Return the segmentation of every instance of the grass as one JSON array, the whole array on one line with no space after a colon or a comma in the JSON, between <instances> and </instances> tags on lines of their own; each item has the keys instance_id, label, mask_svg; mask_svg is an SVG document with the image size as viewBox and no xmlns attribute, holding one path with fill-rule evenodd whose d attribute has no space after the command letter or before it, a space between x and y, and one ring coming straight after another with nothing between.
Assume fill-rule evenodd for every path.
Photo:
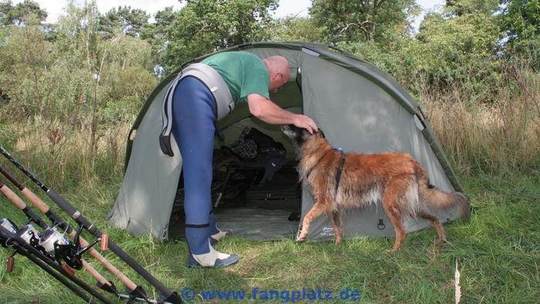
<instances>
[{"instance_id":1,"label":"grass","mask_svg":"<svg viewBox=\"0 0 540 304\"><path fill-rule=\"evenodd\" d=\"M185 267L186 247L182 242L159 243L146 236L137 238L108 226L105 219L119 185L119 178L110 184L80 186L75 190L65 194L85 215L107 230L113 239L165 284L178 290L188 287L197 292L204 290L241 290L251 292L252 288L286 290L309 288L319 288L338 292L345 288L361 291L361 303L453 303L454 292L453 283L455 262L459 261L463 296L462 303L536 303L540 295L540 223L537 218L540 213L540 178L538 174L530 176L516 174L497 177L482 175L465 179L466 188L475 209L469 222L455 222L446 226L451 244L439 249L433 242L435 235L433 229L410 234L402 250L395 255L386 252L391 246L392 240L377 238L361 238L345 241L339 248L328 242L308 242L300 245L291 240L268 242L248 241L238 237L230 237L218 245L220 251L239 253L242 258L238 265L224 269L190 269ZM76 303L77 299L53 280L22 257L18 257L15 272L9 274L0 269L0 289L5 303ZM1 199L0 214L23 224L23 215ZM122 265L121 260L107 253L115 265ZM0 254L3 261L9 252L1 249ZM282 302L278 300L266 301L259 300L254 303ZM331 304L344 301L323 301Z\"/></svg>"},{"instance_id":2,"label":"grass","mask_svg":"<svg viewBox=\"0 0 540 304\"><path fill-rule=\"evenodd\" d=\"M429 119L463 182L475 209L469 222L453 222L446 227L450 243L441 249L433 244L435 234L432 229L410 234L400 252L393 254L386 253L393 240L381 238L359 238L345 241L339 248L328 242L310 242L299 244L289 240L270 242L255 242L236 237L228 238L218 245L218 250L241 254L240 264L224 269L189 269L185 267L186 245L181 242L157 242L148 237L133 237L125 232L111 228L105 220L111 208L121 181L123 161L122 151L128 129L125 125L112 127L99 134L95 156L87 151L92 151L85 130L70 129L65 125L36 120L22 123L9 122L8 115L0 115L0 142L13 150L51 187L64 195L89 218L109 233L114 240L167 286L178 290L189 288L198 293L203 290L244 291L250 293L252 289L301 290L305 288L320 288L338 292L345 288L361 291L361 303L454 303L454 270L457 260L461 270L462 303L537 303L540 296L540 204L540 88L538 75L525 75L522 93L494 98L497 102L493 104L468 105L465 98L458 95L438 96L429 91L423 98ZM76 297L22 257L18 257L15 271L9 274L0 266L0 303L78 303ZM0 196L0 217L7 217L21 224L25 222L24 216ZM131 277L138 277L110 253L105 253L108 258ZM0 257L3 261L11 253L0 248ZM287 302L257 300L248 303ZM341 303L345 301L333 300L322 303ZM85 273L77 274L92 282ZM107 278L112 277L98 267Z\"/></svg>"},{"instance_id":3,"label":"grass","mask_svg":"<svg viewBox=\"0 0 540 304\"><path fill-rule=\"evenodd\" d=\"M491 174L499 174L503 172L527 171L532 167L540 168L540 74L524 69L519 69L505 76L520 79L518 89L512 89L507 85L501 84L502 88L500 92L493 96L493 101L489 103L471 103L468 98L458 89L443 93L432 91L427 91L422 94L422 100L429 120L437 136L454 165L462 175L472 175L482 171Z\"/></svg>"}]
</instances>

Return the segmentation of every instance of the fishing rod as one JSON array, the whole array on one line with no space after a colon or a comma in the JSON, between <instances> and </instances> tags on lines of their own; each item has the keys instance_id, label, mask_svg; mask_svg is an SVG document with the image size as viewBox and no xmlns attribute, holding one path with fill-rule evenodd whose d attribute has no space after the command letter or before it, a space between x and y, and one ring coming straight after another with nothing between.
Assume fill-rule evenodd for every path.
<instances>
[{"instance_id":1,"label":"fishing rod","mask_svg":"<svg viewBox=\"0 0 540 304\"><path fill-rule=\"evenodd\" d=\"M0 145L0 153L47 194L47 196L80 225L87 230L97 238L101 238L103 233L67 201L63 198L55 191L49 188L43 183L33 174L15 159L4 147ZM182 303L182 301L177 293L170 290L155 278L130 256L111 240L109 238L108 242L108 246L112 252L113 252L141 276L158 290L164 296L164 301L172 303Z\"/></svg>"},{"instance_id":2,"label":"fishing rod","mask_svg":"<svg viewBox=\"0 0 540 304\"><path fill-rule=\"evenodd\" d=\"M75 256L68 259L67 265L71 267L72 265L77 266L80 264L82 268L95 278L98 283L97 287L113 294L118 295L115 284L105 278L90 264L81 258L83 252L77 254L78 249L76 249L71 252L56 252L57 255L74 254ZM0 181L0 192L7 198L9 202L24 213L30 221L35 223L46 231L53 228L48 225L24 203L24 201L7 186ZM19 233L30 244L33 236L37 235L37 233L31 224L27 224L22 228L23 232ZM49 243L58 240L59 235L54 233L49 235ZM74 263L70 261L76 260L78 261ZM66 260L64 256L64 261Z\"/></svg>"},{"instance_id":3,"label":"fishing rod","mask_svg":"<svg viewBox=\"0 0 540 304\"><path fill-rule=\"evenodd\" d=\"M41 251L35 248L30 244L20 235L18 235L16 226L10 221L3 218L0 222L0 239L2 239L2 246L12 248L16 251L15 252L27 257L32 261L39 260L43 263L37 262L36 264L41 267L44 263L49 266L48 271L51 267L57 272L61 274L68 279L93 296L91 297L87 296L82 298L88 303L96 303L92 300L95 298L105 304L113 304L109 300L102 295L83 281L72 275L55 260L45 254ZM79 289L76 293L80 297L82 293ZM65 280L59 280L64 284ZM69 287L72 291L74 286ZM53 275L51 270L50 274Z\"/></svg>"},{"instance_id":4,"label":"fishing rod","mask_svg":"<svg viewBox=\"0 0 540 304\"><path fill-rule=\"evenodd\" d=\"M130 301L134 301L159 304L164 304L167 302L160 302L155 300L144 298L132 293L128 294L118 293L114 284L106 279L88 263L84 260L81 260L83 268L93 277L95 278L98 283L97 287L107 292L112 293L120 299L127 299L129 304ZM50 227L22 201L23 200L7 186L0 181L0 191L14 206L23 211L30 221L35 223L43 229L49 229ZM27 243L32 243L31 239L33 235L38 235L37 231L29 224L20 229L18 233ZM69 270L66 271L72 275ZM55 239L53 238L49 243Z\"/></svg>"},{"instance_id":5,"label":"fishing rod","mask_svg":"<svg viewBox=\"0 0 540 304\"><path fill-rule=\"evenodd\" d=\"M7 248L8 246L15 249L15 253L18 253L26 257L43 270L52 276L60 282L74 293L81 298L87 303L91 303L92 299L77 286L60 274L56 272L54 268L36 257L26 252L21 248L16 246L16 243L8 243L9 237L0 232L0 241L1 245ZM8 272L12 271L13 264L10 265L8 257ZM13 232L13 229L6 228L11 232Z\"/></svg>"},{"instance_id":6,"label":"fishing rod","mask_svg":"<svg viewBox=\"0 0 540 304\"><path fill-rule=\"evenodd\" d=\"M146 293L142 287L137 285L111 263L96 250L92 248L86 240L80 236L80 230L76 234L72 229L70 235L70 236L79 241L80 245L89 249L89 253L105 267L105 269L117 277L128 290L131 297L147 299ZM49 208L49 206L29 189L17 181L13 175L9 173L6 169L0 166L0 171L11 183L15 185L28 200L34 206L42 213L47 216L52 223L61 227L66 227L69 232L70 226L66 223ZM0 189L16 207L22 210L25 214L33 219L38 218L42 222L40 218L32 212L20 198L8 188L4 184L4 188L0 187ZM100 282L106 289L110 284L103 285L104 282ZM1 190L6 188L5 192ZM117 295L118 293L114 290Z\"/></svg>"}]
</instances>

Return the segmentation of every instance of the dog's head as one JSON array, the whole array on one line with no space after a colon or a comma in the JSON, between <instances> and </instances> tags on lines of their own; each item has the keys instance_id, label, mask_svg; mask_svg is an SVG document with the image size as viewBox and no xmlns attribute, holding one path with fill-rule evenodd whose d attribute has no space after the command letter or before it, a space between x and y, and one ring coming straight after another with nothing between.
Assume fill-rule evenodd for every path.
<instances>
[{"instance_id":1,"label":"dog's head","mask_svg":"<svg viewBox=\"0 0 540 304\"><path fill-rule=\"evenodd\" d=\"M313 134L309 133L306 129L300 128L293 125L285 125L281 127L282 132L287 136L293 140L295 144L299 147L301 147L305 142L314 137L320 137L325 138L324 133L319 128L319 131Z\"/></svg>"}]
</instances>

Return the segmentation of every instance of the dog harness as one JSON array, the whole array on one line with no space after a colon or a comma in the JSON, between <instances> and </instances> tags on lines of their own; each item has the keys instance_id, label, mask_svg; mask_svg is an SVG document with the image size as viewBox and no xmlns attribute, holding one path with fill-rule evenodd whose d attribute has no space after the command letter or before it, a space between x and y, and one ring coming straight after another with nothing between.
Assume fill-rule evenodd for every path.
<instances>
[{"instance_id":1,"label":"dog harness","mask_svg":"<svg viewBox=\"0 0 540 304\"><path fill-rule=\"evenodd\" d=\"M339 164L336 170L335 181L335 185L334 196L337 195L337 190L338 192L341 177L345 161L345 155L342 149L340 148L331 148L333 149L329 150L320 157L314 166L309 169L306 175L306 179L308 179L310 174L313 170L328 153L329 152L333 150L337 151L340 153L340 157Z\"/></svg>"},{"instance_id":2,"label":"dog harness","mask_svg":"<svg viewBox=\"0 0 540 304\"><path fill-rule=\"evenodd\" d=\"M337 149L340 153L340 160L339 165L337 169L336 176L335 190L334 197L335 195L336 197L339 186L342 173L345 161L345 155L342 149L340 148Z\"/></svg>"}]
</instances>

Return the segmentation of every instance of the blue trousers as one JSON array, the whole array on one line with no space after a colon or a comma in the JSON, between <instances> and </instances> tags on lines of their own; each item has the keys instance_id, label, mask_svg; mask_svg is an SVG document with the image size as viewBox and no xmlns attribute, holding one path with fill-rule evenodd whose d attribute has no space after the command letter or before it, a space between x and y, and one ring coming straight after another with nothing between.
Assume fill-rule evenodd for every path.
<instances>
[{"instance_id":1,"label":"blue trousers","mask_svg":"<svg viewBox=\"0 0 540 304\"><path fill-rule=\"evenodd\" d=\"M187 76L180 81L174 93L173 110L173 135L179 146L183 162L184 198L185 226L185 234L191 254L203 254L209 252L209 236L218 232L215 217L212 211L211 193L213 149L214 142L216 115L214 96L200 80L191 76Z\"/></svg>"}]
</instances>

